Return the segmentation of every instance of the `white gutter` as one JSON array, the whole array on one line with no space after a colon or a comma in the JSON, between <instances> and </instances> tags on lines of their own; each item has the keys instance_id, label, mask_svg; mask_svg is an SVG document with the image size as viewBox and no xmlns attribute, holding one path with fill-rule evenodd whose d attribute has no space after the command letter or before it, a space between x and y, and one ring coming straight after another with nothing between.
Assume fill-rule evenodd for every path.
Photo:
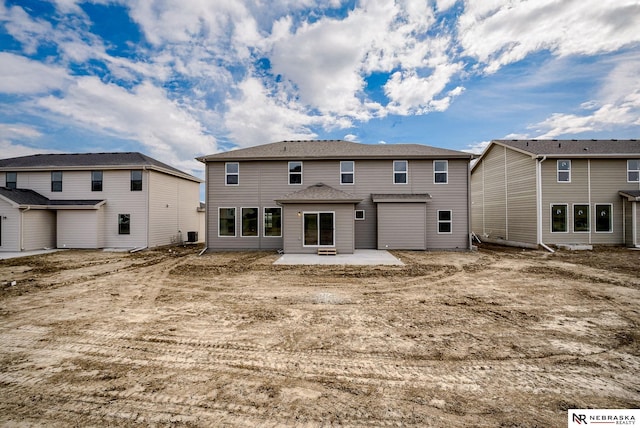
<instances>
[{"instance_id":1,"label":"white gutter","mask_svg":"<svg viewBox=\"0 0 640 428\"><path fill-rule=\"evenodd\" d=\"M197 255L200 256L205 253L208 249L208 247L206 247Z\"/></svg>"},{"instance_id":2,"label":"white gutter","mask_svg":"<svg viewBox=\"0 0 640 428\"><path fill-rule=\"evenodd\" d=\"M135 253L143 250L147 248L146 245L145 247L141 247L135 248L134 249L129 251L129 253Z\"/></svg>"}]
</instances>

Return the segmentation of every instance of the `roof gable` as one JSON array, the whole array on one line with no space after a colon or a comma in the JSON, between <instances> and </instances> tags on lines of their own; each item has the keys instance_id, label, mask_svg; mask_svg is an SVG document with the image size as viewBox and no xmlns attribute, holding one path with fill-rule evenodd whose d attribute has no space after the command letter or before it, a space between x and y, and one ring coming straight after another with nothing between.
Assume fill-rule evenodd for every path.
<instances>
[{"instance_id":1,"label":"roof gable","mask_svg":"<svg viewBox=\"0 0 640 428\"><path fill-rule=\"evenodd\" d=\"M197 159L203 162L215 161L246 160L333 159L374 159L378 158L387 159L398 158L402 159L417 158L450 158L471 159L473 154L418 144L380 144L376 145L357 143L340 140L306 140L304 141L284 141L204 156Z\"/></svg>"}]
</instances>

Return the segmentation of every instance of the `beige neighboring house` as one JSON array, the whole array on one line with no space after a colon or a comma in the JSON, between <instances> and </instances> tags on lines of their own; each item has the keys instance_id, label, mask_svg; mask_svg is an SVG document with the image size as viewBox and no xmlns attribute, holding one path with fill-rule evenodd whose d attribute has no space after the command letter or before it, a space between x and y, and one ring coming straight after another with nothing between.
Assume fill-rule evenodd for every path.
<instances>
[{"instance_id":1,"label":"beige neighboring house","mask_svg":"<svg viewBox=\"0 0 640 428\"><path fill-rule=\"evenodd\" d=\"M140 153L111 153L45 154L4 159L0 159L0 251L22 251L46 248L142 248L203 239L201 225L205 212L199 201L201 180Z\"/></svg>"},{"instance_id":2,"label":"beige neighboring house","mask_svg":"<svg viewBox=\"0 0 640 428\"><path fill-rule=\"evenodd\" d=\"M355 249L470 249L470 235L469 164L472 154L415 144L371 145L335 140L315 141L285 141L205 156L197 158L206 164L206 246L212 250L235 249L282 249L287 253L312 253L334 249L339 253L353 253Z\"/></svg>"},{"instance_id":3,"label":"beige neighboring house","mask_svg":"<svg viewBox=\"0 0 640 428\"><path fill-rule=\"evenodd\" d=\"M543 245L580 244L623 245L640 248L640 140L493 140L472 168L471 176L472 200L472 230L483 241L535 248Z\"/></svg>"}]
</instances>

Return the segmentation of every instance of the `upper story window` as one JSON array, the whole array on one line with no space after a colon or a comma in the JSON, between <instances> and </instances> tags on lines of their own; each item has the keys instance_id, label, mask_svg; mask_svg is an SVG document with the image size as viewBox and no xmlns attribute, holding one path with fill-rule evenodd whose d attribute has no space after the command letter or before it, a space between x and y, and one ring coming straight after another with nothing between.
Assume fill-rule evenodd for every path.
<instances>
[{"instance_id":1,"label":"upper story window","mask_svg":"<svg viewBox=\"0 0 640 428\"><path fill-rule=\"evenodd\" d=\"M51 174L51 191L54 192L62 192L63 185L62 182L63 178L63 174L62 171L52 171Z\"/></svg>"},{"instance_id":2,"label":"upper story window","mask_svg":"<svg viewBox=\"0 0 640 428\"><path fill-rule=\"evenodd\" d=\"M557 182L571 182L571 160L557 160Z\"/></svg>"},{"instance_id":3,"label":"upper story window","mask_svg":"<svg viewBox=\"0 0 640 428\"><path fill-rule=\"evenodd\" d=\"M354 184L354 161L340 161L340 184Z\"/></svg>"},{"instance_id":4,"label":"upper story window","mask_svg":"<svg viewBox=\"0 0 640 428\"><path fill-rule=\"evenodd\" d=\"M16 189L17 187L17 173L15 172L7 172L6 175L5 187L11 189Z\"/></svg>"},{"instance_id":5,"label":"upper story window","mask_svg":"<svg viewBox=\"0 0 640 428\"><path fill-rule=\"evenodd\" d=\"M448 160L436 160L433 162L434 176L434 183L439 184L444 184L448 183Z\"/></svg>"},{"instance_id":6,"label":"upper story window","mask_svg":"<svg viewBox=\"0 0 640 428\"><path fill-rule=\"evenodd\" d=\"M130 186L131 191L142 191L143 184L142 183L142 170L132 170L131 173L131 188Z\"/></svg>"},{"instance_id":7,"label":"upper story window","mask_svg":"<svg viewBox=\"0 0 640 428\"><path fill-rule=\"evenodd\" d=\"M288 163L289 179L289 184L296 184L294 185L302 184L302 170L303 166L301 161L293 161Z\"/></svg>"},{"instance_id":8,"label":"upper story window","mask_svg":"<svg viewBox=\"0 0 640 428\"><path fill-rule=\"evenodd\" d=\"M91 174L91 190L94 191L102 191L103 189L103 172L101 171L92 171Z\"/></svg>"},{"instance_id":9,"label":"upper story window","mask_svg":"<svg viewBox=\"0 0 640 428\"><path fill-rule=\"evenodd\" d=\"M404 160L398 161L393 161L393 184L408 184L408 161Z\"/></svg>"},{"instance_id":10,"label":"upper story window","mask_svg":"<svg viewBox=\"0 0 640 428\"><path fill-rule=\"evenodd\" d=\"M627 182L640 182L640 159L633 160L627 160Z\"/></svg>"},{"instance_id":11,"label":"upper story window","mask_svg":"<svg viewBox=\"0 0 640 428\"><path fill-rule=\"evenodd\" d=\"M226 162L225 165L225 184L232 186L239 185L239 163L235 162Z\"/></svg>"}]
</instances>

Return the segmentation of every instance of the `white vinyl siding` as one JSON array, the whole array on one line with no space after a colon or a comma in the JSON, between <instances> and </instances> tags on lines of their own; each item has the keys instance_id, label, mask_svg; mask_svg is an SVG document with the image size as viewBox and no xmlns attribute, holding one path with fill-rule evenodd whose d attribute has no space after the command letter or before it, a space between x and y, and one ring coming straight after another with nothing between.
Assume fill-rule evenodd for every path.
<instances>
[{"instance_id":1,"label":"white vinyl siding","mask_svg":"<svg viewBox=\"0 0 640 428\"><path fill-rule=\"evenodd\" d=\"M104 209L102 208L98 210L59 210L57 213L57 248L66 248L89 249L103 247L102 236L101 232L103 224Z\"/></svg>"},{"instance_id":2,"label":"white vinyl siding","mask_svg":"<svg viewBox=\"0 0 640 428\"><path fill-rule=\"evenodd\" d=\"M30 210L22 213L23 217L23 236L22 249L25 251L47 248L53 248L56 244L55 240L56 232L56 212L48 210Z\"/></svg>"}]
</instances>

